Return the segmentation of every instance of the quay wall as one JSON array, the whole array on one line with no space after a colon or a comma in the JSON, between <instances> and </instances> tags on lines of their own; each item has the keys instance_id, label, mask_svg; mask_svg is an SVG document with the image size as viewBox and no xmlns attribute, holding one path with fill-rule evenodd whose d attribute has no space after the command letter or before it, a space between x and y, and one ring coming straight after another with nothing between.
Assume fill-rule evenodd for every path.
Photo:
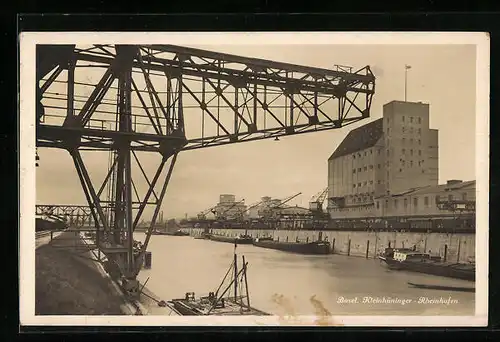
<instances>
[{"instance_id":1,"label":"quay wall","mask_svg":"<svg viewBox=\"0 0 500 342\"><path fill-rule=\"evenodd\" d=\"M475 234L430 233L398 232L369 232L347 231L284 230L236 229L212 228L212 233L230 237L234 237L246 233L254 238L272 235L275 240L284 241L315 241L319 239L329 241L332 246L332 253L337 254L372 258L389 246L399 248L410 248L416 245L417 250L429 252L442 257L446 256L446 260L452 262L466 262L471 258L475 258ZM182 228L192 236L200 235L205 230L202 228Z\"/></svg>"}]
</instances>

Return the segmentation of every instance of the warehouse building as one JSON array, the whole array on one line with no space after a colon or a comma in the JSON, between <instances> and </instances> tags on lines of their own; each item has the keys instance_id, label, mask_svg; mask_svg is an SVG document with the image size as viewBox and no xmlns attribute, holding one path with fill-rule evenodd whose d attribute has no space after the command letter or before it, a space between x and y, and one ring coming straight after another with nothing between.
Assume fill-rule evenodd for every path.
<instances>
[{"instance_id":1,"label":"warehouse building","mask_svg":"<svg viewBox=\"0 0 500 342\"><path fill-rule=\"evenodd\" d=\"M466 198L469 202L475 200L475 182L450 181L442 185L438 185L438 131L429 127L429 105L424 103L393 101L383 106L383 117L352 130L328 159L328 178L329 192L328 212L333 219L373 217L425 215L440 215L454 212L453 207L446 211L442 205L442 199L459 199Z\"/></svg>"}]
</instances>

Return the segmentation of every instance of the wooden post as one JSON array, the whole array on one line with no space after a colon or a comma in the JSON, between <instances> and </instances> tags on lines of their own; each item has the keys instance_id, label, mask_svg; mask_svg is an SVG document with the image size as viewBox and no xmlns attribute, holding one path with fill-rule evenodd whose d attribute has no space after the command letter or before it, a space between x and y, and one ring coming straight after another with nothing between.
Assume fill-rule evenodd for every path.
<instances>
[{"instance_id":1,"label":"wooden post","mask_svg":"<svg viewBox=\"0 0 500 342\"><path fill-rule=\"evenodd\" d=\"M457 256L457 261L455 262L459 263L460 261L461 244L461 238L459 235L458 245Z\"/></svg>"},{"instance_id":2,"label":"wooden post","mask_svg":"<svg viewBox=\"0 0 500 342\"><path fill-rule=\"evenodd\" d=\"M310 242L309 241L309 237L307 235L306 239L306 243Z\"/></svg>"},{"instance_id":3,"label":"wooden post","mask_svg":"<svg viewBox=\"0 0 500 342\"><path fill-rule=\"evenodd\" d=\"M335 254L335 240L337 239L333 238L332 245L332 254Z\"/></svg>"},{"instance_id":4,"label":"wooden post","mask_svg":"<svg viewBox=\"0 0 500 342\"><path fill-rule=\"evenodd\" d=\"M366 259L368 259L369 254L369 250L370 242L371 241L367 240L366 253Z\"/></svg>"},{"instance_id":5,"label":"wooden post","mask_svg":"<svg viewBox=\"0 0 500 342\"><path fill-rule=\"evenodd\" d=\"M236 252L234 255L234 278L235 276L234 283L234 297L236 303L237 301L237 292L238 280L237 282L238 276L237 258Z\"/></svg>"},{"instance_id":6,"label":"wooden post","mask_svg":"<svg viewBox=\"0 0 500 342\"><path fill-rule=\"evenodd\" d=\"M351 240L350 238L348 241L348 247L347 256L350 256Z\"/></svg>"},{"instance_id":7,"label":"wooden post","mask_svg":"<svg viewBox=\"0 0 500 342\"><path fill-rule=\"evenodd\" d=\"M444 249L444 262L448 261L447 260L447 252L448 246L449 245L445 244Z\"/></svg>"}]
</instances>

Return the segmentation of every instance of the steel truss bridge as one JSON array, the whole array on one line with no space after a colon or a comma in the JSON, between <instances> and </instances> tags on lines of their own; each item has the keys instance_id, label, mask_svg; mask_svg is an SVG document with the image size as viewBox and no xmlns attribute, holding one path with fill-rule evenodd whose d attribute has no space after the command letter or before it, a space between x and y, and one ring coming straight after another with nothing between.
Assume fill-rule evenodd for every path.
<instances>
[{"instance_id":1,"label":"steel truss bridge","mask_svg":"<svg viewBox=\"0 0 500 342\"><path fill-rule=\"evenodd\" d=\"M289 64L171 45L38 45L36 70L37 82L37 147L62 149L69 152L85 195L96 232L96 247L119 269L121 285L131 294L137 293L139 284L136 278L141 269L147 246L179 152L183 151L340 128L369 117L375 86L375 78L368 65L354 72L342 68L326 69ZM137 253L132 235L147 207L154 211L142 248ZM98 182L90 174L86 158L88 154L100 157L102 168L108 167L103 182ZM145 153L159 158L157 168L152 172L148 169L152 162L140 162ZM147 185L142 192L139 185L141 181Z\"/></svg>"}]
</instances>

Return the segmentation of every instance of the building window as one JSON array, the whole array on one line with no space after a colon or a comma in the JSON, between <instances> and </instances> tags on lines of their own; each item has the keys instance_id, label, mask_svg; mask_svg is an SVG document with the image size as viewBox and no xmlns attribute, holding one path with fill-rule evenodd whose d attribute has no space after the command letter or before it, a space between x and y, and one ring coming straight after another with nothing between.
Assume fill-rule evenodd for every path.
<instances>
[{"instance_id":1,"label":"building window","mask_svg":"<svg viewBox=\"0 0 500 342\"><path fill-rule=\"evenodd\" d=\"M387 209L389 205L388 206L389 201L387 200L385 200L385 208Z\"/></svg>"},{"instance_id":2,"label":"building window","mask_svg":"<svg viewBox=\"0 0 500 342\"><path fill-rule=\"evenodd\" d=\"M370 181L370 185L374 184L373 183L373 181Z\"/></svg>"},{"instance_id":3,"label":"building window","mask_svg":"<svg viewBox=\"0 0 500 342\"><path fill-rule=\"evenodd\" d=\"M404 155L406 150L403 148L402 151L403 156Z\"/></svg>"},{"instance_id":4,"label":"building window","mask_svg":"<svg viewBox=\"0 0 500 342\"><path fill-rule=\"evenodd\" d=\"M355 174L356 173L356 169L353 169L353 173Z\"/></svg>"},{"instance_id":5,"label":"building window","mask_svg":"<svg viewBox=\"0 0 500 342\"><path fill-rule=\"evenodd\" d=\"M467 193L462 193L462 200L466 201L467 199Z\"/></svg>"},{"instance_id":6,"label":"building window","mask_svg":"<svg viewBox=\"0 0 500 342\"><path fill-rule=\"evenodd\" d=\"M435 199L436 203L439 203L440 201L440 195L436 195Z\"/></svg>"},{"instance_id":7,"label":"building window","mask_svg":"<svg viewBox=\"0 0 500 342\"><path fill-rule=\"evenodd\" d=\"M399 172L402 172L402 169L400 167Z\"/></svg>"},{"instance_id":8,"label":"building window","mask_svg":"<svg viewBox=\"0 0 500 342\"><path fill-rule=\"evenodd\" d=\"M413 150L410 150L410 156L414 155L413 154Z\"/></svg>"},{"instance_id":9,"label":"building window","mask_svg":"<svg viewBox=\"0 0 500 342\"><path fill-rule=\"evenodd\" d=\"M419 127L417 130L418 135L419 134L421 134L421 130Z\"/></svg>"},{"instance_id":10,"label":"building window","mask_svg":"<svg viewBox=\"0 0 500 342\"><path fill-rule=\"evenodd\" d=\"M367 171L367 166L364 166L364 171Z\"/></svg>"},{"instance_id":11,"label":"building window","mask_svg":"<svg viewBox=\"0 0 500 342\"><path fill-rule=\"evenodd\" d=\"M454 197L453 199L453 194L449 194L448 196L448 200L451 201L453 201Z\"/></svg>"},{"instance_id":12,"label":"building window","mask_svg":"<svg viewBox=\"0 0 500 342\"><path fill-rule=\"evenodd\" d=\"M402 116L402 122L405 122L405 116Z\"/></svg>"},{"instance_id":13,"label":"building window","mask_svg":"<svg viewBox=\"0 0 500 342\"><path fill-rule=\"evenodd\" d=\"M421 124L421 119L422 118L418 117L418 123Z\"/></svg>"},{"instance_id":14,"label":"building window","mask_svg":"<svg viewBox=\"0 0 500 342\"><path fill-rule=\"evenodd\" d=\"M356 157L353 153L353 159L356 159Z\"/></svg>"},{"instance_id":15,"label":"building window","mask_svg":"<svg viewBox=\"0 0 500 342\"><path fill-rule=\"evenodd\" d=\"M377 201L376 204L377 209L379 209L379 201Z\"/></svg>"},{"instance_id":16,"label":"building window","mask_svg":"<svg viewBox=\"0 0 500 342\"><path fill-rule=\"evenodd\" d=\"M361 187L361 183L358 183L358 187Z\"/></svg>"},{"instance_id":17,"label":"building window","mask_svg":"<svg viewBox=\"0 0 500 342\"><path fill-rule=\"evenodd\" d=\"M367 181L364 181L364 186L368 185L367 184Z\"/></svg>"},{"instance_id":18,"label":"building window","mask_svg":"<svg viewBox=\"0 0 500 342\"><path fill-rule=\"evenodd\" d=\"M387 156L389 156L389 149L387 149L386 152Z\"/></svg>"},{"instance_id":19,"label":"building window","mask_svg":"<svg viewBox=\"0 0 500 342\"><path fill-rule=\"evenodd\" d=\"M413 123L413 117L410 117L410 123Z\"/></svg>"},{"instance_id":20,"label":"building window","mask_svg":"<svg viewBox=\"0 0 500 342\"><path fill-rule=\"evenodd\" d=\"M378 179L377 184L381 184L381 180L379 180Z\"/></svg>"},{"instance_id":21,"label":"building window","mask_svg":"<svg viewBox=\"0 0 500 342\"><path fill-rule=\"evenodd\" d=\"M367 152L365 150L364 155L365 156L367 156Z\"/></svg>"},{"instance_id":22,"label":"building window","mask_svg":"<svg viewBox=\"0 0 500 342\"><path fill-rule=\"evenodd\" d=\"M410 139L410 143L412 146L413 142L413 138Z\"/></svg>"},{"instance_id":23,"label":"building window","mask_svg":"<svg viewBox=\"0 0 500 342\"><path fill-rule=\"evenodd\" d=\"M413 167L413 161L411 159L410 163L410 167Z\"/></svg>"},{"instance_id":24,"label":"building window","mask_svg":"<svg viewBox=\"0 0 500 342\"><path fill-rule=\"evenodd\" d=\"M406 139L404 138L402 138L402 144L404 145L406 141Z\"/></svg>"},{"instance_id":25,"label":"building window","mask_svg":"<svg viewBox=\"0 0 500 342\"><path fill-rule=\"evenodd\" d=\"M402 133L405 133L405 127L402 127Z\"/></svg>"},{"instance_id":26,"label":"building window","mask_svg":"<svg viewBox=\"0 0 500 342\"><path fill-rule=\"evenodd\" d=\"M353 184L353 188L356 188L356 184Z\"/></svg>"},{"instance_id":27,"label":"building window","mask_svg":"<svg viewBox=\"0 0 500 342\"><path fill-rule=\"evenodd\" d=\"M404 202L404 208L406 209L408 205L407 200L405 197Z\"/></svg>"},{"instance_id":28,"label":"building window","mask_svg":"<svg viewBox=\"0 0 500 342\"><path fill-rule=\"evenodd\" d=\"M425 207L428 207L429 205L429 199L426 195L426 197L424 197L424 203Z\"/></svg>"},{"instance_id":29,"label":"building window","mask_svg":"<svg viewBox=\"0 0 500 342\"><path fill-rule=\"evenodd\" d=\"M361 172L361 168L358 168L358 172Z\"/></svg>"},{"instance_id":30,"label":"building window","mask_svg":"<svg viewBox=\"0 0 500 342\"><path fill-rule=\"evenodd\" d=\"M420 146L421 144L421 140L419 138L418 143Z\"/></svg>"},{"instance_id":31,"label":"building window","mask_svg":"<svg viewBox=\"0 0 500 342\"><path fill-rule=\"evenodd\" d=\"M372 154L372 149L370 149L370 154Z\"/></svg>"},{"instance_id":32,"label":"building window","mask_svg":"<svg viewBox=\"0 0 500 342\"><path fill-rule=\"evenodd\" d=\"M380 149L378 149L377 152L378 155L380 155Z\"/></svg>"},{"instance_id":33,"label":"building window","mask_svg":"<svg viewBox=\"0 0 500 342\"><path fill-rule=\"evenodd\" d=\"M421 150L418 150L418 155L421 156Z\"/></svg>"},{"instance_id":34,"label":"building window","mask_svg":"<svg viewBox=\"0 0 500 342\"><path fill-rule=\"evenodd\" d=\"M370 165L369 168L372 169L373 169L373 165Z\"/></svg>"},{"instance_id":35,"label":"building window","mask_svg":"<svg viewBox=\"0 0 500 342\"><path fill-rule=\"evenodd\" d=\"M414 204L413 202L415 208L419 207L418 206L418 198L415 197L413 200Z\"/></svg>"},{"instance_id":36,"label":"building window","mask_svg":"<svg viewBox=\"0 0 500 342\"><path fill-rule=\"evenodd\" d=\"M378 164L378 169L382 168L381 167L381 164Z\"/></svg>"}]
</instances>

